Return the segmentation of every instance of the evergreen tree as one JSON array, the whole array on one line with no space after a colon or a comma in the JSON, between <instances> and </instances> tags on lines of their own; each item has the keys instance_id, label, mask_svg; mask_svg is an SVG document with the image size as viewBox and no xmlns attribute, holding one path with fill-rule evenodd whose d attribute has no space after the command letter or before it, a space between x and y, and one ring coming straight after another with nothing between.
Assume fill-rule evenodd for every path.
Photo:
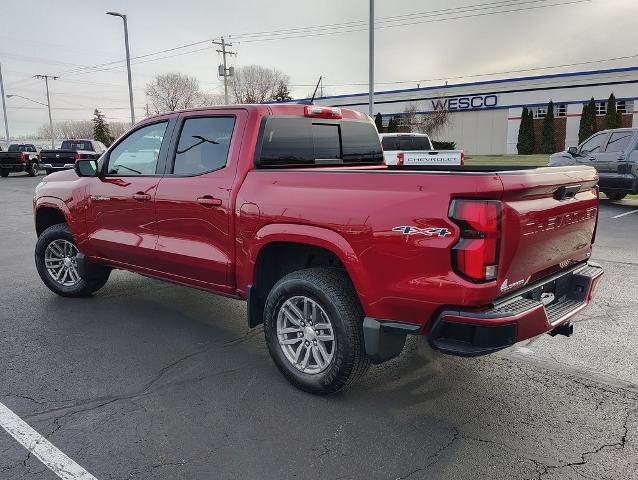
<instances>
[{"instance_id":1,"label":"evergreen tree","mask_svg":"<svg viewBox=\"0 0 638 480\"><path fill-rule=\"evenodd\" d=\"M387 132L390 133L397 133L398 131L398 124L394 117L391 117L391 118L388 125Z\"/></svg>"},{"instance_id":2,"label":"evergreen tree","mask_svg":"<svg viewBox=\"0 0 638 480\"><path fill-rule=\"evenodd\" d=\"M604 128L608 129L622 128L622 114L617 111L617 104L616 99L613 93L609 97L607 104L607 108L606 113L604 119Z\"/></svg>"},{"instance_id":3,"label":"evergreen tree","mask_svg":"<svg viewBox=\"0 0 638 480\"><path fill-rule=\"evenodd\" d=\"M377 113L375 116L374 120L378 131L381 132L383 131L382 117L380 113Z\"/></svg>"},{"instance_id":4,"label":"evergreen tree","mask_svg":"<svg viewBox=\"0 0 638 480\"><path fill-rule=\"evenodd\" d=\"M587 114L586 127L588 133L583 140L590 137L590 136L599 131L597 124L596 103L594 98L592 97L587 107Z\"/></svg>"},{"instance_id":5,"label":"evergreen tree","mask_svg":"<svg viewBox=\"0 0 638 480\"><path fill-rule=\"evenodd\" d=\"M533 154L535 146L535 141L533 119L533 113L524 106L521 117L521 122L519 130L517 148L519 154L524 155Z\"/></svg>"},{"instance_id":6,"label":"evergreen tree","mask_svg":"<svg viewBox=\"0 0 638 480\"><path fill-rule=\"evenodd\" d=\"M591 132L590 109L591 108L589 104L584 104L580 120L578 140L579 144L583 142L593 134Z\"/></svg>"},{"instance_id":7,"label":"evergreen tree","mask_svg":"<svg viewBox=\"0 0 638 480\"><path fill-rule=\"evenodd\" d=\"M275 93L272 100L278 102L284 101L292 99L287 85L283 80L279 82L276 88Z\"/></svg>"},{"instance_id":8,"label":"evergreen tree","mask_svg":"<svg viewBox=\"0 0 638 480\"><path fill-rule=\"evenodd\" d=\"M94 118L92 119L93 125L93 132L94 140L101 142L108 147L113 142L114 138L110 132L110 128L104 116L98 109L94 109Z\"/></svg>"},{"instance_id":9,"label":"evergreen tree","mask_svg":"<svg viewBox=\"0 0 638 480\"><path fill-rule=\"evenodd\" d=\"M550 101L547 107L547 113L543 121L540 143L540 149L542 154L552 154L556 152L556 150L554 112L554 105L553 101Z\"/></svg>"}]
</instances>

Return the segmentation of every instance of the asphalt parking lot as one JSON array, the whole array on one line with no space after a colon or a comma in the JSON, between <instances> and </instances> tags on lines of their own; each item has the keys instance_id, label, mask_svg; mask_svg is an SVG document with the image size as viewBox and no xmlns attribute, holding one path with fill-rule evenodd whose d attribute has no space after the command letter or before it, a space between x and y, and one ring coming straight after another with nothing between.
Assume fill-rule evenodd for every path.
<instances>
[{"instance_id":1,"label":"asphalt parking lot","mask_svg":"<svg viewBox=\"0 0 638 480\"><path fill-rule=\"evenodd\" d=\"M106 287L89 299L64 299L53 295L40 281L33 263L35 236L31 212L32 192L39 179L14 174L0 180L0 292L0 401L97 479L427 479L638 479L638 200L602 203L594 258L607 270L594 303L579 317L573 338L543 336L496 355L475 359L458 359L435 354L414 338L399 359L371 369L365 378L343 394L323 399L297 391L280 375L269 358L261 329L247 330L244 303L126 273L115 271ZM0 428L0 479L57 479L55 475Z\"/></svg>"}]
</instances>

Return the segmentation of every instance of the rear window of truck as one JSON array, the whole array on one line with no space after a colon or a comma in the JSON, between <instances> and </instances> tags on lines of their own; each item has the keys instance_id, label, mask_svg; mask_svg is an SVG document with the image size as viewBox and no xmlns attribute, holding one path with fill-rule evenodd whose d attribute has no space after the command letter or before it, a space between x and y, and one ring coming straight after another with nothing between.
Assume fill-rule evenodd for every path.
<instances>
[{"instance_id":1,"label":"rear window of truck","mask_svg":"<svg viewBox=\"0 0 638 480\"><path fill-rule=\"evenodd\" d=\"M424 136L414 136L406 135L402 136L398 136L388 137L384 137L382 141L383 149L386 151L429 151L432 147L429 138Z\"/></svg>"},{"instance_id":2,"label":"rear window of truck","mask_svg":"<svg viewBox=\"0 0 638 480\"><path fill-rule=\"evenodd\" d=\"M93 144L89 141L72 141L66 140L62 142L61 149L64 150L87 151L94 151Z\"/></svg>"},{"instance_id":3,"label":"rear window of truck","mask_svg":"<svg viewBox=\"0 0 638 480\"><path fill-rule=\"evenodd\" d=\"M263 131L257 150L256 165L262 167L285 167L339 165L374 165L383 163L383 154L376 130L373 124L369 122L352 120L333 120L314 118L284 117L265 117Z\"/></svg>"}]
</instances>

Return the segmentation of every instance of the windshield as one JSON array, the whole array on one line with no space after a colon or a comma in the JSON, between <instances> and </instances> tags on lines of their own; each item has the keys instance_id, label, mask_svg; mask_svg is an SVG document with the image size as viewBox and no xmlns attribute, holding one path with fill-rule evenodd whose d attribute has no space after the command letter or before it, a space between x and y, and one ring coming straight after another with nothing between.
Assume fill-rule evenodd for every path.
<instances>
[{"instance_id":1,"label":"windshield","mask_svg":"<svg viewBox=\"0 0 638 480\"><path fill-rule=\"evenodd\" d=\"M396 150L407 151L427 151L432 149L429 138L430 137L424 136L398 135L400 136L383 137L382 144L384 151L392 151Z\"/></svg>"}]
</instances>

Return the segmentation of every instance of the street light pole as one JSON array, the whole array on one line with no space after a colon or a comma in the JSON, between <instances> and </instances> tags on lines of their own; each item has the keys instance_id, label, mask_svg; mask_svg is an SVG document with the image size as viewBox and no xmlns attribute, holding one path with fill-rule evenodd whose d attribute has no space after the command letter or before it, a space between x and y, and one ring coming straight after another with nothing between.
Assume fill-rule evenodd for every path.
<instances>
[{"instance_id":1,"label":"street light pole","mask_svg":"<svg viewBox=\"0 0 638 480\"><path fill-rule=\"evenodd\" d=\"M373 118L374 112L373 113L374 104L374 0L370 0L369 3L369 50L369 116Z\"/></svg>"},{"instance_id":2,"label":"street light pole","mask_svg":"<svg viewBox=\"0 0 638 480\"><path fill-rule=\"evenodd\" d=\"M129 43L128 36L127 15L116 12L107 12L108 15L115 16L122 18L124 27L125 46L126 52L127 69L128 77L129 98L130 104L131 125L135 124L134 102L133 97L132 80L130 58Z\"/></svg>"},{"instance_id":3,"label":"street light pole","mask_svg":"<svg viewBox=\"0 0 638 480\"><path fill-rule=\"evenodd\" d=\"M6 106L6 102L3 81L1 63L0 65L0 93L2 97L3 111L5 130L6 140L7 146L9 143L9 130L7 117Z\"/></svg>"},{"instance_id":4,"label":"street light pole","mask_svg":"<svg viewBox=\"0 0 638 480\"><path fill-rule=\"evenodd\" d=\"M50 129L51 141L51 148L55 150L55 137L53 128L50 99L48 83L49 78L56 80L60 77L55 76L45 75L35 75L34 78L43 79L45 80L48 112ZM38 103L40 102L35 102Z\"/></svg>"}]
</instances>

